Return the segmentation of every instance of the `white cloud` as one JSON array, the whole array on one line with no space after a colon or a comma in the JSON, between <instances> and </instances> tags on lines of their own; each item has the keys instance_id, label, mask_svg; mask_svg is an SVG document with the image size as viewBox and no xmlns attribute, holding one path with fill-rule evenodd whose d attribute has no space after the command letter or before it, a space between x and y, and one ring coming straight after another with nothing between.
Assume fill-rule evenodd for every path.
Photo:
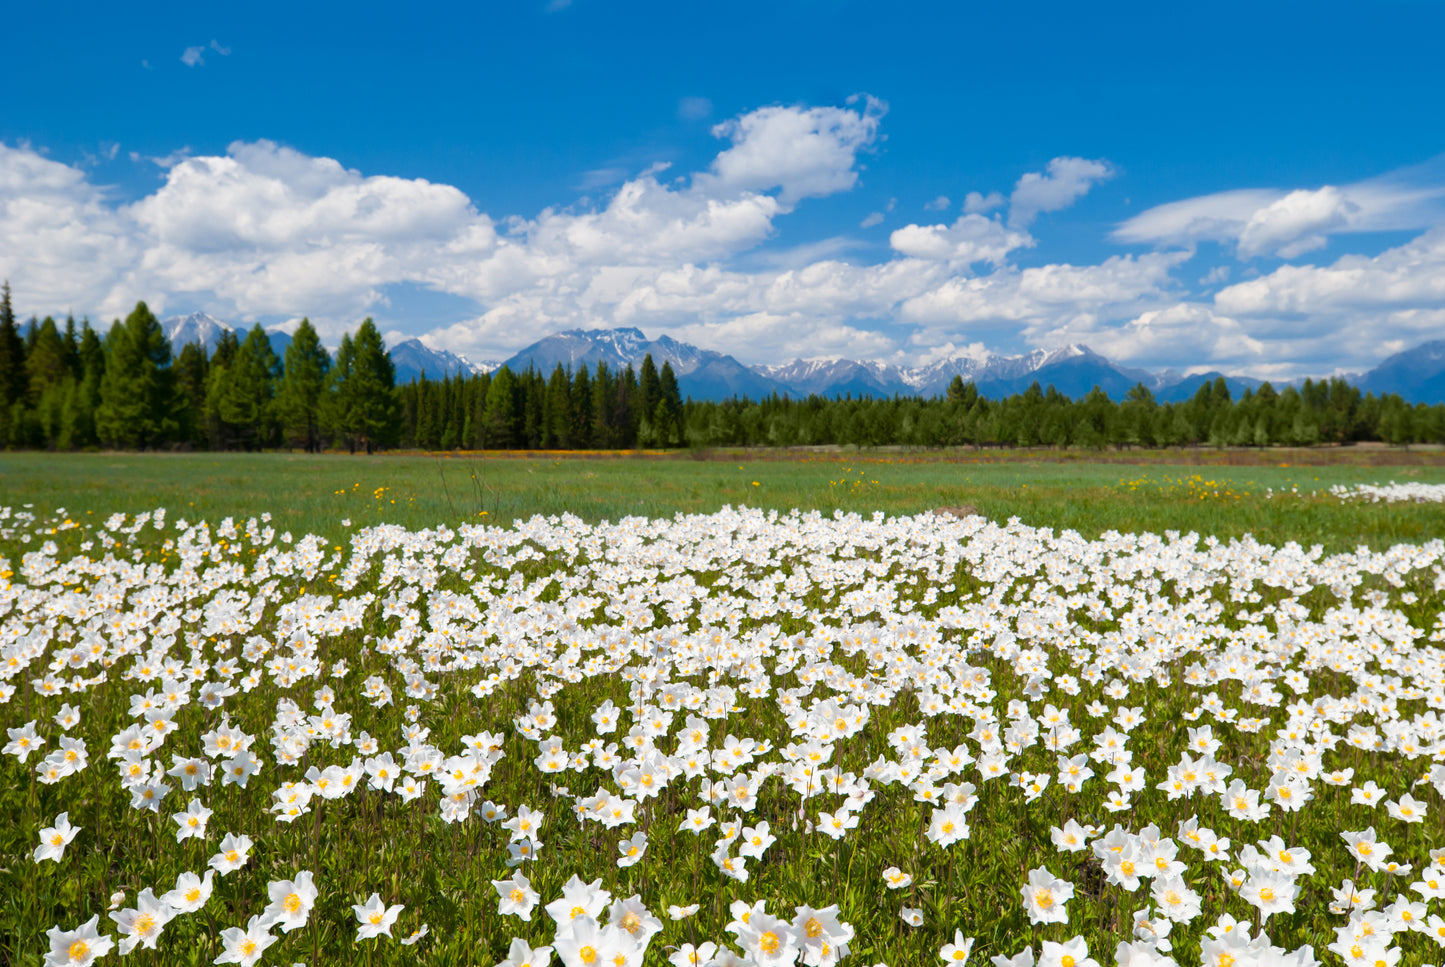
<instances>
[{"instance_id":1,"label":"white cloud","mask_svg":"<svg viewBox=\"0 0 1445 967\"><path fill-rule=\"evenodd\" d=\"M878 141L883 105L865 101L851 108L767 107L716 126L719 154L699 172L674 178L658 165L629 177L601 201L547 209L528 217L487 214L452 185L365 173L267 141L234 143L223 156L161 158L162 186L133 204L118 203L79 166L60 165L27 146L0 146L0 275L12 279L20 311L122 314L141 297L156 307L202 308L237 322L308 315L330 341L370 313L388 330L411 331L384 296L401 284L476 301L475 317L427 333L427 343L482 358L500 358L551 331L632 324L760 362L831 353L908 361L990 341L1041 346L1083 341L1114 358L1143 365L1228 365L1267 375L1364 368L1388 347L1439 335L1445 311L1445 228L1373 257L1351 256L1321 266L1289 266L1224 287L1212 300L1182 301L1174 274L1204 231L1259 253L1279 252L1384 215L1382 178L1369 194L1357 188L1219 196L1153 209L1118 229L1136 240L1178 235L1184 247L1109 258L1098 264L1020 266L1014 261L1036 242L1021 226L968 209L996 209L1003 198L972 195L952 223L907 225L889 234L890 248L876 264L852 264L853 253L879 248L845 235L767 249L785 216L805 199L856 187L863 155ZM1011 212L1015 219L1066 205L1112 168L1066 157L1018 183ZM1217 268L1202 284L1227 282L1228 272Z\"/></svg>"},{"instance_id":2,"label":"white cloud","mask_svg":"<svg viewBox=\"0 0 1445 967\"><path fill-rule=\"evenodd\" d=\"M928 226L910 225L894 231L890 237L890 245L895 251L910 257L954 262L963 267L979 262L1001 265L1010 252L1035 244L1029 233L1007 229L1000 222L975 214L967 214L957 219L952 226L936 225Z\"/></svg>"},{"instance_id":3,"label":"white cloud","mask_svg":"<svg viewBox=\"0 0 1445 967\"><path fill-rule=\"evenodd\" d=\"M1445 303L1445 228L1438 228L1373 257L1354 255L1344 256L1327 266L1301 266L1285 265L1268 274L1227 287L1215 295L1215 304L1223 311L1241 315L1267 316L1271 315L1308 316L1311 325L1348 324L1360 313L1371 310L1437 308Z\"/></svg>"},{"instance_id":4,"label":"white cloud","mask_svg":"<svg viewBox=\"0 0 1445 967\"><path fill-rule=\"evenodd\" d=\"M1209 270L1204 276L1200 277L1199 282L1201 286L1210 286L1219 284L1227 281L1230 275L1230 268L1226 265L1218 265Z\"/></svg>"},{"instance_id":5,"label":"white cloud","mask_svg":"<svg viewBox=\"0 0 1445 967\"><path fill-rule=\"evenodd\" d=\"M1107 357L1138 366L1161 366L1178 365L1180 360L1208 361L1211 366L1227 366L1233 371L1249 369L1268 359L1266 345L1249 335L1238 320L1216 313L1208 306L1195 303L1178 303L1165 308L1145 311L1121 326L1066 329L1056 335L1062 341L1083 341Z\"/></svg>"},{"instance_id":6,"label":"white cloud","mask_svg":"<svg viewBox=\"0 0 1445 967\"><path fill-rule=\"evenodd\" d=\"M1426 229L1445 221L1445 155L1425 163L1347 185L1285 191L1280 189L1241 189L1194 197L1156 206L1120 224L1112 236L1122 242L1179 245L1209 240L1234 245L1238 256L1245 259L1267 254L1291 259L1324 246L1333 234Z\"/></svg>"},{"instance_id":7,"label":"white cloud","mask_svg":"<svg viewBox=\"0 0 1445 967\"><path fill-rule=\"evenodd\" d=\"M193 46L187 47L183 52L180 59L186 66L191 67L204 66L204 57L209 52L213 52L221 56L230 56L231 48L221 46L217 40L212 39L209 45ZM143 66L149 68L149 64L143 60Z\"/></svg>"},{"instance_id":8,"label":"white cloud","mask_svg":"<svg viewBox=\"0 0 1445 967\"><path fill-rule=\"evenodd\" d=\"M977 191L971 191L966 195L963 208L966 214L984 214L1002 207L1006 204L1006 199L1000 192L992 191L985 195Z\"/></svg>"},{"instance_id":9,"label":"white cloud","mask_svg":"<svg viewBox=\"0 0 1445 967\"><path fill-rule=\"evenodd\" d=\"M72 306L82 312L99 308L117 286L124 287L127 275L140 249L129 220L116 210L102 190L89 183L83 170L49 160L25 146L12 148L0 142L0 275L9 279L16 290L17 307L33 307L31 311L62 312Z\"/></svg>"},{"instance_id":10,"label":"white cloud","mask_svg":"<svg viewBox=\"0 0 1445 967\"><path fill-rule=\"evenodd\" d=\"M706 97L689 96L679 99L677 114L682 120L701 120L711 116L713 109L713 103Z\"/></svg>"},{"instance_id":11,"label":"white cloud","mask_svg":"<svg viewBox=\"0 0 1445 967\"><path fill-rule=\"evenodd\" d=\"M860 228L870 228L880 224L885 220L885 216L883 212L877 212L875 211L866 216L860 223Z\"/></svg>"},{"instance_id":12,"label":"white cloud","mask_svg":"<svg viewBox=\"0 0 1445 967\"><path fill-rule=\"evenodd\" d=\"M1050 341L1050 335L1082 316L1122 318L1145 307L1141 303L1165 301L1171 271L1188 253L1172 252L1130 256L1115 256L1098 265L1086 266L1055 264L1020 270L1005 267L988 275L971 278L951 277L936 286L902 302L898 318L922 326L958 332L987 329L1023 331L1036 346Z\"/></svg>"},{"instance_id":13,"label":"white cloud","mask_svg":"<svg viewBox=\"0 0 1445 967\"><path fill-rule=\"evenodd\" d=\"M950 207L951 202L948 196L940 194L934 199L924 205L925 210L932 211L945 211Z\"/></svg>"},{"instance_id":14,"label":"white cloud","mask_svg":"<svg viewBox=\"0 0 1445 967\"><path fill-rule=\"evenodd\" d=\"M1328 186L1316 191L1296 190L1252 213L1239 235L1238 254L1245 258L1266 253L1275 253L1287 259L1306 252L1323 247L1328 243L1323 233L1343 227L1360 208L1336 188Z\"/></svg>"},{"instance_id":15,"label":"white cloud","mask_svg":"<svg viewBox=\"0 0 1445 967\"><path fill-rule=\"evenodd\" d=\"M1105 161L1071 157L1056 157L1048 163L1046 173L1030 172L1020 178L1011 194L1009 222L1011 226L1025 228L1041 213L1061 210L1069 207L1095 185L1114 176L1115 170Z\"/></svg>"},{"instance_id":16,"label":"white cloud","mask_svg":"<svg viewBox=\"0 0 1445 967\"><path fill-rule=\"evenodd\" d=\"M887 104L869 96L862 111L831 107L800 108L776 106L759 109L714 126L713 135L732 140L732 146L717 155L708 172L694 177L694 187L711 196L778 189L779 203L787 210L803 198L820 197L851 189L857 182L856 156L873 144Z\"/></svg>"}]
</instances>

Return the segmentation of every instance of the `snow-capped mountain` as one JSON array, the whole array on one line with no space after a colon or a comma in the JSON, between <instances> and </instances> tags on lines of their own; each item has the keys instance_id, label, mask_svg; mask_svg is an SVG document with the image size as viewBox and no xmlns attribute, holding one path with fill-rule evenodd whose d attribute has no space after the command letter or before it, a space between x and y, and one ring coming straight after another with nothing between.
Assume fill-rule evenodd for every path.
<instances>
[{"instance_id":1,"label":"snow-capped mountain","mask_svg":"<svg viewBox=\"0 0 1445 967\"><path fill-rule=\"evenodd\" d=\"M905 373L895 365L877 361L862 361L839 358L798 359L786 364L756 367L757 371L786 387L792 395L861 396L891 396L902 393L912 395L915 391L908 383Z\"/></svg>"},{"instance_id":2,"label":"snow-capped mountain","mask_svg":"<svg viewBox=\"0 0 1445 967\"><path fill-rule=\"evenodd\" d=\"M1141 382L1162 402L1183 401L1223 374L1214 371L1185 377L1172 370L1152 371L1121 366L1080 343L1015 355L996 354L978 347L911 368L884 361L837 358L796 359L789 363L747 366L731 356L685 343L666 335L651 340L637 328L568 330L541 339L502 362L475 361L443 349L433 349L414 337L389 348L399 385L413 380L490 372L504 365L517 373L531 368L547 376L559 365L571 370L604 362L610 369L637 368L649 353L657 366L670 362L684 396L702 400L770 396L941 396L956 376L974 384L982 396L997 398L1025 391L1034 382L1078 399L1096 387L1118 400ZM1445 340L1436 340L1392 356L1373 369L1346 381L1374 393L1399 393L1409 402L1445 403ZM201 312L169 318L161 323L176 353L187 343L200 342L211 352L225 331L244 339L244 328ZM1224 376L1233 397L1261 385L1258 379ZM278 356L284 356L290 335L277 329L266 332Z\"/></svg>"},{"instance_id":3,"label":"snow-capped mountain","mask_svg":"<svg viewBox=\"0 0 1445 967\"><path fill-rule=\"evenodd\" d=\"M250 327L238 327L203 312L195 312L188 315L171 317L161 323L172 349L173 357L186 345L192 343L201 343L209 356L213 352L224 333L234 332L239 340L244 340ZM264 330L273 350L279 358L284 358L285 352L291 341L291 335L278 329Z\"/></svg>"},{"instance_id":4,"label":"snow-capped mountain","mask_svg":"<svg viewBox=\"0 0 1445 967\"><path fill-rule=\"evenodd\" d=\"M500 364L493 361L473 362L463 355L429 347L415 337L400 342L388 349L394 366L397 385L414 381L424 375L429 378L438 379L459 375L472 375L497 369Z\"/></svg>"},{"instance_id":5,"label":"snow-capped mountain","mask_svg":"<svg viewBox=\"0 0 1445 967\"><path fill-rule=\"evenodd\" d=\"M559 365L574 370L583 364L593 367L601 361L615 371L631 365L635 370L649 353L659 368L665 362L671 364L683 393L699 399L722 399L736 396L761 397L787 389L757 370L745 366L733 357L684 343L665 335L650 341L635 327L605 330L572 330L548 336L516 353L503 364L516 373L532 368L547 376Z\"/></svg>"},{"instance_id":6,"label":"snow-capped mountain","mask_svg":"<svg viewBox=\"0 0 1445 967\"><path fill-rule=\"evenodd\" d=\"M208 353L212 353L224 333L236 331L233 326L204 312L195 312L188 315L171 317L161 323L174 352L190 343L201 343Z\"/></svg>"}]
</instances>

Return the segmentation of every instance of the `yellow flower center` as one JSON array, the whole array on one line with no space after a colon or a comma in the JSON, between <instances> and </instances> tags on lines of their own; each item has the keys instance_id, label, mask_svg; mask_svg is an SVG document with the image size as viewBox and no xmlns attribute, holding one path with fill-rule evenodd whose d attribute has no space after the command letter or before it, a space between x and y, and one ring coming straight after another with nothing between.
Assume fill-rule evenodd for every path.
<instances>
[{"instance_id":1,"label":"yellow flower center","mask_svg":"<svg viewBox=\"0 0 1445 967\"><path fill-rule=\"evenodd\" d=\"M79 939L72 943L68 949L68 955L72 961L82 961L89 955L89 947L86 941Z\"/></svg>"},{"instance_id":2,"label":"yellow flower center","mask_svg":"<svg viewBox=\"0 0 1445 967\"><path fill-rule=\"evenodd\" d=\"M822 931L822 923L815 917L810 917L805 924L805 933L808 938L813 939L818 937Z\"/></svg>"},{"instance_id":3,"label":"yellow flower center","mask_svg":"<svg viewBox=\"0 0 1445 967\"><path fill-rule=\"evenodd\" d=\"M772 931L767 931L762 934L759 941L759 947L764 953L771 954L776 953L780 947L780 940L776 933Z\"/></svg>"}]
</instances>

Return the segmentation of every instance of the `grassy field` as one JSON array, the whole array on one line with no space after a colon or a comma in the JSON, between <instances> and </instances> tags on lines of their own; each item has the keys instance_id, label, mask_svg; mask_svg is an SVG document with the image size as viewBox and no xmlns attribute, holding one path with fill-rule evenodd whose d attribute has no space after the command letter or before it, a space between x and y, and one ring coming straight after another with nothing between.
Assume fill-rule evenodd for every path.
<instances>
[{"instance_id":1,"label":"grassy field","mask_svg":"<svg viewBox=\"0 0 1445 967\"><path fill-rule=\"evenodd\" d=\"M787 459L765 454L712 454L709 460L680 457L311 456L294 454L0 454L0 505L31 505L43 513L63 507L71 516L142 512L165 506L173 516L216 521L272 513L277 528L336 537L354 528L387 521L414 529L470 521L505 523L532 516L571 513L589 521L713 512L723 505L910 515L943 506L971 505L995 521L1017 516L1026 523L1095 536L1108 530L1193 531L1226 539L1249 534L1266 543L1322 544L1329 551L1428 540L1445 534L1445 513L1439 505L1348 505L1319 493L1332 485L1381 482L1445 482L1442 454L1393 454L1424 462L1406 466L1372 466L1390 453L1362 449L1231 454L1139 453L1137 463L1049 459L1040 454L991 452L950 459L904 454L815 454ZM1243 459L1271 459L1269 465L1225 465ZM1337 459L1332 465L1306 465L1324 455ZM1300 491L1282 500L1279 491Z\"/></svg>"},{"instance_id":2,"label":"grassy field","mask_svg":"<svg viewBox=\"0 0 1445 967\"><path fill-rule=\"evenodd\" d=\"M1445 757L1441 550L1322 558L1205 541L1243 536L1343 551L1440 538L1442 505L1347 503L1325 492L1335 484L1445 481L1445 466L1374 466L1381 454L1355 450L1337 465L1283 467L1314 456L1275 453L1272 466L1170 464L1154 453L1134 464L1000 453L953 461L905 454L646 458L85 454L0 456L0 507L34 506L0 526L0 815L0 964L88 964L113 941L145 964L292 963L673 967L760 964L832 963L821 944L851 945L845 965L956 963L954 940L975 939L974 966L998 956L1047 965L1271 965L1308 943L1325 963L1439 964L1435 935L1389 925L1445 911ZM1056 533L952 519L919 525L870 518L965 504ZM1060 539L1064 527L1093 539L1109 531L1195 531L1201 542ZM723 505L863 513L836 521L717 512ZM1393 912L1351 942L1359 889ZM1235 943L1264 932L1278 949L1254 956L1208 932L1223 924ZM682 512L714 516L608 527L595 522ZM465 520L503 525L443 535L415 530ZM512 520L568 511L594 525ZM1168 917L1174 960L1145 955L1163 935ZM110 519L165 507L166 520ZM356 533L381 522L413 530Z\"/></svg>"}]
</instances>

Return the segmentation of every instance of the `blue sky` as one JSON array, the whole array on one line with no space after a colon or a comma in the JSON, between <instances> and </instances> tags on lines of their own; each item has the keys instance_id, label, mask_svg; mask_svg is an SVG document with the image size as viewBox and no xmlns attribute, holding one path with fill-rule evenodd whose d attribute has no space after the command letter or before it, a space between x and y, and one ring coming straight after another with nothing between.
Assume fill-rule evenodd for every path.
<instances>
[{"instance_id":1,"label":"blue sky","mask_svg":"<svg viewBox=\"0 0 1445 967\"><path fill-rule=\"evenodd\" d=\"M950 355L1085 343L1125 363L1287 376L1364 369L1388 353L1445 333L1445 136L1437 117L1445 96L1445 6L1437 3L1138 5L993 5L784 2L713 5L542 1L408 10L364 4L149 5L144 12L94 4L31 5L8 15L7 82L0 90L0 265L23 312L74 311L108 319L143 297L167 314L202 309L232 321L282 322L304 314L336 334L371 314L387 329L477 357L500 357L552 330L632 324L762 363L825 354L919 362Z\"/></svg>"}]
</instances>

